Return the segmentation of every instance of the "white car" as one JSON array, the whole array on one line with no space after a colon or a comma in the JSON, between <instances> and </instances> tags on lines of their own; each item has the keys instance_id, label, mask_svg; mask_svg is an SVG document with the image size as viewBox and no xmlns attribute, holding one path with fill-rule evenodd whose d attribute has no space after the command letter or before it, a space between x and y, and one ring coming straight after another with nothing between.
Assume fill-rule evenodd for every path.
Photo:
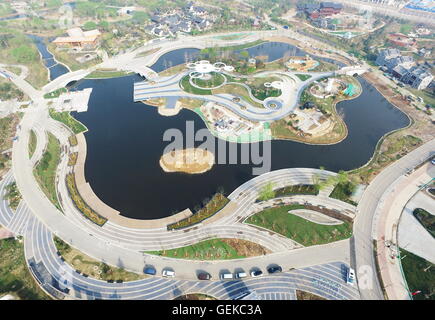
<instances>
[{"instance_id":1,"label":"white car","mask_svg":"<svg viewBox=\"0 0 435 320\"><path fill-rule=\"evenodd\" d=\"M162 276L165 277L175 277L175 272L171 270L165 269L162 272Z\"/></svg>"},{"instance_id":2,"label":"white car","mask_svg":"<svg viewBox=\"0 0 435 320\"><path fill-rule=\"evenodd\" d=\"M431 162L434 166L435 165L435 158L431 160Z\"/></svg>"},{"instance_id":3,"label":"white car","mask_svg":"<svg viewBox=\"0 0 435 320\"><path fill-rule=\"evenodd\" d=\"M354 269L350 268L348 268L346 279L347 279L347 283L353 285L355 281L355 273Z\"/></svg>"}]
</instances>

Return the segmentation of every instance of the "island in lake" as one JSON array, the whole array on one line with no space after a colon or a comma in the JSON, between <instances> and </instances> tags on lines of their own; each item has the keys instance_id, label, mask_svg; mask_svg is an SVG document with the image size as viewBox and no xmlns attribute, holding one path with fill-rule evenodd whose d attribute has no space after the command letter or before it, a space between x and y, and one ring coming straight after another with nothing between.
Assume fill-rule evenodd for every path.
<instances>
[{"instance_id":1,"label":"island in lake","mask_svg":"<svg viewBox=\"0 0 435 320\"><path fill-rule=\"evenodd\" d=\"M162 155L159 162L162 169L166 172L182 172L192 174L198 174L203 173L209 170L213 167L214 163L214 154L210 151L198 148L190 148L182 150L174 150Z\"/></svg>"}]
</instances>

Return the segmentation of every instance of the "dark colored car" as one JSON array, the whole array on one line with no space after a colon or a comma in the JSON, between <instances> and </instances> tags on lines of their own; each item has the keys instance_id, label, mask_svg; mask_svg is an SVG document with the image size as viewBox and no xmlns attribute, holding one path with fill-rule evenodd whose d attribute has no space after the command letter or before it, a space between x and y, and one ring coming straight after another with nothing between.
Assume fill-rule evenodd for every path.
<instances>
[{"instance_id":1,"label":"dark colored car","mask_svg":"<svg viewBox=\"0 0 435 320\"><path fill-rule=\"evenodd\" d=\"M209 280L211 279L211 275L209 273L203 272L204 273L199 273L197 276L199 280Z\"/></svg>"},{"instance_id":2,"label":"dark colored car","mask_svg":"<svg viewBox=\"0 0 435 320\"><path fill-rule=\"evenodd\" d=\"M144 273L150 275L156 275L156 269L153 267L147 267L144 269Z\"/></svg>"},{"instance_id":3,"label":"dark colored car","mask_svg":"<svg viewBox=\"0 0 435 320\"><path fill-rule=\"evenodd\" d=\"M260 270L255 270L250 273L251 275L251 277L258 277L262 275L264 273Z\"/></svg>"},{"instance_id":4,"label":"dark colored car","mask_svg":"<svg viewBox=\"0 0 435 320\"><path fill-rule=\"evenodd\" d=\"M271 267L270 267L267 269L268 273L272 274L275 273L282 272L282 268L279 266L273 266Z\"/></svg>"}]
</instances>

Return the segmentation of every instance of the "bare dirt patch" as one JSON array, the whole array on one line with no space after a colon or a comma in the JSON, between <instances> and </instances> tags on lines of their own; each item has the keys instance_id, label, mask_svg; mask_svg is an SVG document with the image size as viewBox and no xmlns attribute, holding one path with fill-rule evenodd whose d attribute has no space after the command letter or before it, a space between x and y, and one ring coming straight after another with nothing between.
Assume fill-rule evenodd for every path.
<instances>
[{"instance_id":1,"label":"bare dirt patch","mask_svg":"<svg viewBox=\"0 0 435 320\"><path fill-rule=\"evenodd\" d=\"M269 253L271 253L271 251L256 243L250 241L239 239L222 239L222 241L226 243L235 249L239 255L247 257L252 257L256 256L265 255Z\"/></svg>"}]
</instances>

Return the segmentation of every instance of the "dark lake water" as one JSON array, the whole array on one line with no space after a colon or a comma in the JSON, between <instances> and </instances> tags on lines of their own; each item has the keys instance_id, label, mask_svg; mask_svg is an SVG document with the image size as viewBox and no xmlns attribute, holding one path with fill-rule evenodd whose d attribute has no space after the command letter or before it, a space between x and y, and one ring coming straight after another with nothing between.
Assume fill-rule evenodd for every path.
<instances>
[{"instance_id":1,"label":"dark lake water","mask_svg":"<svg viewBox=\"0 0 435 320\"><path fill-rule=\"evenodd\" d=\"M68 68L64 65L55 61L52 54L47 50L47 47L45 43L43 38L35 35L29 35L31 34L27 35L33 40L39 51L43 60L45 66L48 68L49 72L50 80L53 80L62 75L69 72Z\"/></svg>"},{"instance_id":2,"label":"dark lake water","mask_svg":"<svg viewBox=\"0 0 435 320\"><path fill-rule=\"evenodd\" d=\"M88 112L72 114L90 130L85 134L88 148L85 169L85 176L97 196L108 205L120 211L123 216L140 219L152 219L165 217L175 212L200 204L203 199L212 196L219 187L223 187L226 193L230 193L241 184L252 178L253 164L234 164L216 165L208 172L198 175L190 175L179 173L166 173L159 167L159 160L168 142L163 142L163 133L170 128L176 128L185 133L186 121L194 121L195 130L206 127L203 121L194 113L188 110L183 110L175 117L164 117L159 115L156 108L140 103L133 103L133 83L142 80L139 76L129 76L120 78L99 80L83 80L78 85L79 89L93 87ZM408 125L409 121L405 114L394 107L379 94L371 85L361 78L363 93L356 99L339 103L336 108L342 113L349 130L347 138L340 143L329 146L314 146L288 141L271 141L272 154L271 163L271 170L296 167L318 168L322 166L329 170L336 171L356 168L366 163L372 155L377 142L385 133ZM159 71L165 68L162 64L171 57L173 65L184 62L184 52L178 50L161 57L152 69ZM189 54L196 52L190 49Z\"/></svg>"}]
</instances>

